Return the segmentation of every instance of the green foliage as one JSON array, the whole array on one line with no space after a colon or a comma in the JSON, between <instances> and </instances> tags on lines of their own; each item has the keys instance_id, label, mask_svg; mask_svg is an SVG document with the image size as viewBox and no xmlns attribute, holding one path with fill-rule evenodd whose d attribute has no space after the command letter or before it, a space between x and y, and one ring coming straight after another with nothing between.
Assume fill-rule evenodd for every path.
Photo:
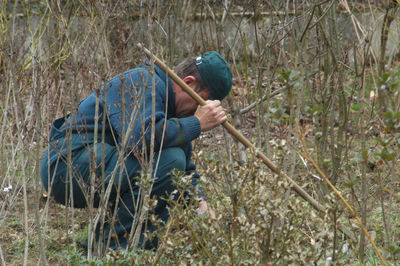
<instances>
[{"instance_id":1,"label":"green foliage","mask_svg":"<svg viewBox=\"0 0 400 266\"><path fill-rule=\"evenodd\" d=\"M344 183L344 186L348 187L349 188L350 188L357 184L358 182L359 184L360 178L357 176L354 177L350 180L349 181Z\"/></svg>"},{"instance_id":2,"label":"green foliage","mask_svg":"<svg viewBox=\"0 0 400 266\"><path fill-rule=\"evenodd\" d=\"M26 235L29 239L28 265L38 264L42 247L50 265L148 265L155 262L162 265L189 264L224 264L324 265L327 258L335 254L335 263L339 265L358 265L357 249L360 230L355 221L318 178L310 163L299 159L301 145L296 137L297 129L295 122L299 121L311 153L329 177L336 173L335 184L359 214L363 203L367 204L367 229L375 232L378 247L387 252L386 257L394 265L399 258L399 237L399 204L393 195L399 195L399 117L400 69L395 57L389 59L381 76L376 76L374 41L357 38L365 25L349 12L330 12L342 8L340 1L302 1L302 15L298 16L282 1L225 1L193 1L16 1L17 7L14 13L14 1L2 1L0 16L0 89L1 102L0 127L1 140L0 151L0 241L6 264L23 264ZM75 210L58 206L51 197L45 196L39 182L36 147L43 151L47 144L49 125L55 118L74 111L80 100L113 76L139 64L144 57L135 47L136 42L142 42L171 67L188 55L192 56L210 50L217 50L226 57L232 68L235 88L243 86L244 92L232 102L241 108L262 99L255 109L240 117L240 129L255 142L260 150L267 151L279 168L288 173L309 193L328 208L327 214L320 215L291 191L288 182L277 178L250 153L246 154L249 163L237 164L239 148L219 130L198 140L194 156L208 202L217 214L216 220L196 214L197 202L182 200L177 203L170 198L171 222L159 230L161 242L158 251L112 251L90 261L84 253L75 247L73 241L80 242L88 235L88 210ZM180 197L186 191L194 198L198 193L192 190L190 177L176 171L174 177L177 188L173 196ZM376 95L379 90L387 93L385 112L377 112ZM367 248L365 264L380 265L373 251ZM139 181L142 188L149 189L153 180L143 173ZM356 238L351 240L339 231L338 222ZM367 18L382 18L378 8L367 13ZM369 199L362 201L362 184L365 180ZM27 208L24 204L23 184L27 185ZM1 191L9 182L15 188L10 192ZM40 243L36 224L42 231L43 248ZM361 28L342 27L342 23L355 24ZM277 12L277 16L260 15L264 12ZM328 214L336 213L337 220L332 220ZM276 93L272 98L263 98L268 93ZM346 1L362 5L364 1ZM231 113L230 104L225 104L226 110ZM394 194L389 194L376 181ZM23 214L26 209L28 217L26 222ZM208 19L197 16L203 13ZM361 136L365 136L365 148Z\"/></svg>"},{"instance_id":3,"label":"green foliage","mask_svg":"<svg viewBox=\"0 0 400 266\"><path fill-rule=\"evenodd\" d=\"M300 82L299 80L300 76L300 72L296 70L286 71L279 71L278 69L277 73L279 74L279 78L278 79L286 88L287 89L289 98L291 98L295 96L295 91L292 90L295 89L300 86Z\"/></svg>"},{"instance_id":4,"label":"green foliage","mask_svg":"<svg viewBox=\"0 0 400 266\"><path fill-rule=\"evenodd\" d=\"M399 260L400 258L400 248L398 244L394 243L390 244L388 248L390 253L391 253L393 257L395 260Z\"/></svg>"},{"instance_id":5,"label":"green foliage","mask_svg":"<svg viewBox=\"0 0 400 266\"><path fill-rule=\"evenodd\" d=\"M395 158L396 154L396 152L391 149L383 148L380 153L381 154L379 154L381 158L386 160L389 161L393 160Z\"/></svg>"},{"instance_id":6,"label":"green foliage","mask_svg":"<svg viewBox=\"0 0 400 266\"><path fill-rule=\"evenodd\" d=\"M148 265L152 263L155 253L151 251L141 250L141 249L134 251L133 250L129 252L125 251L110 251L105 254L102 258L95 257L88 261L86 254L76 249L72 246L70 246L68 252L60 253L59 256L61 261L70 265L76 265L95 266L99 265L110 266L140 265ZM162 263L166 261L161 260Z\"/></svg>"},{"instance_id":7,"label":"green foliage","mask_svg":"<svg viewBox=\"0 0 400 266\"><path fill-rule=\"evenodd\" d=\"M396 112L389 108L383 115L384 115L384 121L387 127L387 130L392 131L394 131L400 128L399 118L400 116L400 112L398 111L396 111Z\"/></svg>"},{"instance_id":8,"label":"green foliage","mask_svg":"<svg viewBox=\"0 0 400 266\"><path fill-rule=\"evenodd\" d=\"M360 111L360 106L361 108L360 103L352 103L350 107L351 109L352 110L356 112Z\"/></svg>"},{"instance_id":9,"label":"green foliage","mask_svg":"<svg viewBox=\"0 0 400 266\"><path fill-rule=\"evenodd\" d=\"M388 72L383 74L379 77L379 85L380 85L379 89L382 90L387 90L394 91L398 89L400 84L399 82L397 73L392 73Z\"/></svg>"},{"instance_id":10,"label":"green foliage","mask_svg":"<svg viewBox=\"0 0 400 266\"><path fill-rule=\"evenodd\" d=\"M322 110L322 105L319 105L317 104L313 106L306 105L304 108L304 111L309 114L313 116L317 116Z\"/></svg>"},{"instance_id":11,"label":"green foliage","mask_svg":"<svg viewBox=\"0 0 400 266\"><path fill-rule=\"evenodd\" d=\"M161 254L161 258L174 264L179 262L185 264L212 262L218 265L223 265L232 263L259 264L273 262L280 264L301 263L308 264L320 261L318 258L324 259L327 243L332 237L329 226L325 225L312 208L306 203L293 196L287 201L285 194L288 188L287 181L278 179L269 173L252 154L248 154L250 159L248 164L240 167L236 164L221 164L221 158L217 160L211 159L207 160L208 167L204 175L209 177L212 182L201 182L206 192L207 200L217 214L216 220L212 220L209 216L198 216L195 210L196 206L192 202L188 205L177 204L171 210L171 221L168 232L163 230L162 244L157 252ZM217 180L219 176L224 176L233 181L221 186L221 181ZM181 189L188 186L184 178L177 181ZM313 237L305 237L312 232Z\"/></svg>"},{"instance_id":12,"label":"green foliage","mask_svg":"<svg viewBox=\"0 0 400 266\"><path fill-rule=\"evenodd\" d=\"M267 119L270 118L273 123L277 125L281 125L286 124L289 120L290 117L289 116L287 113L287 112L286 108L282 107L278 108L272 107L270 107L269 112L263 116ZM279 103L278 106L280 105Z\"/></svg>"}]
</instances>

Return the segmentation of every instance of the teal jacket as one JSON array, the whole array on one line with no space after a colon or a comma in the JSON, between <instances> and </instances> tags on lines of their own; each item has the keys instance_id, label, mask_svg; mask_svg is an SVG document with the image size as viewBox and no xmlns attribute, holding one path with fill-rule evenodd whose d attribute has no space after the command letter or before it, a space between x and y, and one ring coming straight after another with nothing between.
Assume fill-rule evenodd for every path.
<instances>
[{"instance_id":1,"label":"teal jacket","mask_svg":"<svg viewBox=\"0 0 400 266\"><path fill-rule=\"evenodd\" d=\"M99 97L98 120L98 132L101 137L102 128L105 124L106 139L111 140L110 136L115 136L114 140L117 144L121 144L122 138L128 130L128 125L132 123L133 129L128 140L127 152L148 152L151 140L152 98L152 78L150 66L144 65L116 76L110 80L98 91L94 92L81 102L76 113L68 118L66 123L56 126L56 119L50 134L50 142L65 135L66 130L71 129L74 134L72 141L72 150L77 149L89 141L85 136L93 136L92 132L95 130L95 116L96 92ZM191 141L199 137L201 130L199 120L194 116L183 118L176 118L175 109L175 95L170 78L159 67L155 66L155 133L154 146L156 152L162 149L170 147L181 147L186 154L186 172L194 172L196 166L191 161L192 148ZM194 181L200 176L195 172Z\"/></svg>"}]
</instances>

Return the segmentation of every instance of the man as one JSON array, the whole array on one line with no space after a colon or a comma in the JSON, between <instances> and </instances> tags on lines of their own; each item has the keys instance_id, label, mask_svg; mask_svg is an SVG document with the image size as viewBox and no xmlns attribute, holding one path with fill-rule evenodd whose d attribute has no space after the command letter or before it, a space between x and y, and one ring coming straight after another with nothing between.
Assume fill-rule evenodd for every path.
<instances>
[{"instance_id":1,"label":"man","mask_svg":"<svg viewBox=\"0 0 400 266\"><path fill-rule=\"evenodd\" d=\"M202 97L208 103L201 107L179 86L174 82L158 67L154 65L154 77L151 65L147 62L144 66L128 71L111 79L98 92L94 92L81 102L76 114L58 119L53 122L50 134L50 144L42 159L41 175L44 186L58 203L79 208L87 207L91 192L94 199L93 206L98 207L109 186L108 206L117 211L116 219L114 223L106 219L103 231L97 223L96 232L96 241L100 241L104 244L109 243L111 248L115 249L119 247L126 248L132 238L131 231L135 226L135 215L140 191L138 182L140 177L144 177L143 169L150 160L150 147L153 142L154 151L151 196L157 198L157 205L152 211L164 225L169 217L166 198L176 189L172 180L171 171L176 169L192 175L192 183L196 186L199 176L195 171L195 165L190 161L192 149L191 141L199 137L200 133L213 128L228 120L220 102L230 91L232 84L232 75L229 66L217 52L210 52L196 58L188 58L177 66L174 70L179 77ZM146 240L142 229L138 246L149 249L157 247L157 238ZM202 199L199 203L200 214L207 211L207 203ZM156 231L156 227L148 220L145 227L150 232ZM155 128L152 135L152 117L154 117ZM155 103L155 112L153 115L153 103ZM155 95L151 94L155 85Z\"/></svg>"}]
</instances>

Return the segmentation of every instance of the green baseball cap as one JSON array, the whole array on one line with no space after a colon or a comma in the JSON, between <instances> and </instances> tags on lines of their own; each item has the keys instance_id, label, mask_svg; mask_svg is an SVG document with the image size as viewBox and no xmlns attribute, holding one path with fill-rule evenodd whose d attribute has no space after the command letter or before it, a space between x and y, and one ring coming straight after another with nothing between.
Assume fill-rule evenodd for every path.
<instances>
[{"instance_id":1,"label":"green baseball cap","mask_svg":"<svg viewBox=\"0 0 400 266\"><path fill-rule=\"evenodd\" d=\"M232 74L229 66L219 53L215 51L205 53L204 55L196 57L196 65L201 77L210 91L210 100L222 100L230 92L232 85Z\"/></svg>"}]
</instances>

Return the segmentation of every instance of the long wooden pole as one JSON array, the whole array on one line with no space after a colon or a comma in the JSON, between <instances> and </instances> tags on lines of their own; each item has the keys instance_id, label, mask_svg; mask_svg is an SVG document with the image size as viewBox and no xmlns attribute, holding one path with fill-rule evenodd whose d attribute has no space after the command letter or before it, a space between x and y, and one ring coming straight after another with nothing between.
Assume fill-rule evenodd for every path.
<instances>
[{"instance_id":1,"label":"long wooden pole","mask_svg":"<svg viewBox=\"0 0 400 266\"><path fill-rule=\"evenodd\" d=\"M261 152L245 137L237 130L227 121L222 124L228 132L238 139L244 146L253 150L256 152L257 157L261 159L268 168L279 176L286 178L292 186L296 193L313 206L317 210L322 212L326 209L312 197L303 189L291 178L283 172L273 163ZM190 87L174 72L170 69L159 59L141 44L138 42L137 47L145 53L149 58L154 60L154 63L158 66L194 99L202 106L207 104L201 96L200 96Z\"/></svg>"}]
</instances>

